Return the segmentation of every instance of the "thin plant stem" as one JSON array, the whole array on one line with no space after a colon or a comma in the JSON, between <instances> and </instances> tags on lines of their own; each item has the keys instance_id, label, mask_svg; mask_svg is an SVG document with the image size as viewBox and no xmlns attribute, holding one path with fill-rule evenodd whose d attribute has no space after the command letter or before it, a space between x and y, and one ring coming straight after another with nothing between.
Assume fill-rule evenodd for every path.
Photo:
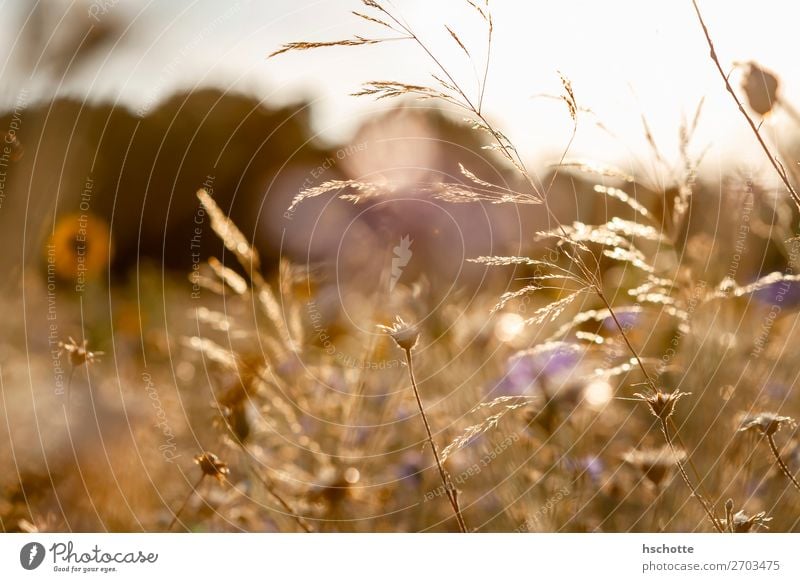
<instances>
[{"instance_id":1,"label":"thin plant stem","mask_svg":"<svg viewBox=\"0 0 800 582\"><path fill-rule=\"evenodd\" d=\"M724 530L711 510L704 498L694 485L685 469L683 462L679 458L671 437L670 437L668 424L665 419L660 419L661 431L675 459L679 472L685 483L690 490L693 496L697 498L703 509L715 528L720 533L724 533Z\"/></svg>"},{"instance_id":2,"label":"thin plant stem","mask_svg":"<svg viewBox=\"0 0 800 582\"><path fill-rule=\"evenodd\" d=\"M662 498L664 494L664 489L658 484L655 485L656 493L655 498L652 505L653 506L652 517L652 526L653 530L659 533L663 533L663 528L661 524L661 512Z\"/></svg>"},{"instance_id":3,"label":"thin plant stem","mask_svg":"<svg viewBox=\"0 0 800 582\"><path fill-rule=\"evenodd\" d=\"M656 385L644 365L637 350L632 345L623 327L619 321L614 311L603 292L596 284L594 288L599 298L602 300L609 312L615 325L620 333L628 349L635 359L645 378L648 385L651 390L656 391ZM689 457L688 464L700 484L698 488L694 486L682 462L677 460L678 466L684 481L692 492L698 499L717 530L721 532L723 531L716 518L708 506L702 494L702 480L699 475L699 472ZM677 459L677 452L668 431L667 421L661 420L662 433L666 441L673 453ZM683 448L686 449L681 440L679 434L676 429L675 435Z\"/></svg>"},{"instance_id":4,"label":"thin plant stem","mask_svg":"<svg viewBox=\"0 0 800 582\"><path fill-rule=\"evenodd\" d=\"M729 500L725 507L726 517L726 525L729 533L735 533L734 527L733 511L733 507L732 500Z\"/></svg>"},{"instance_id":5,"label":"thin plant stem","mask_svg":"<svg viewBox=\"0 0 800 582\"><path fill-rule=\"evenodd\" d=\"M674 431L673 435L679 446L685 451L687 451L687 462L698 482L698 488L702 494L708 496L703 487L703 483L704 479L700 477L700 474L693 462L691 457L688 453L689 449L684 443L681 437L677 426L671 416L669 421L672 425Z\"/></svg>"},{"instance_id":6,"label":"thin plant stem","mask_svg":"<svg viewBox=\"0 0 800 582\"><path fill-rule=\"evenodd\" d=\"M538 189L517 150L493 125L482 112L482 91L479 102L476 107L466 93L440 61L409 27L395 20L423 50L450 81L463 100L465 108L471 111L490 133L507 159L512 163L536 194L538 199L542 202L548 215L561 231L562 235L567 238L566 230L549 205L546 195ZM634 358L650 389L655 393L657 388L654 380L646 368L638 350L634 347L603 289L598 277L579 254L567 253L568 257L583 274L587 284L591 288L607 309L628 350ZM800 197L797 196L779 162L774 158L761 137L751 119L743 109L723 72L727 86L754 130L759 141L800 208ZM698 490L694 486L682 463L678 462L680 471L687 485L700 502L718 532L723 530ZM662 431L667 443L675 455L675 448L670 437L666 423L662 421ZM562 162L575 137L577 126L576 121L570 140L562 156ZM689 465L700 482L699 473L690 458ZM711 45L712 54L721 73L721 68ZM550 187L554 183L555 175L550 182ZM410 353L406 354L410 364ZM458 505L450 498L455 507Z\"/></svg>"},{"instance_id":7,"label":"thin plant stem","mask_svg":"<svg viewBox=\"0 0 800 582\"><path fill-rule=\"evenodd\" d=\"M790 481L795 488L800 492L800 484L790 470L783 460L774 439L774 435L768 434L766 437L770 450L775 459L778 466L783 473Z\"/></svg>"},{"instance_id":8,"label":"thin plant stem","mask_svg":"<svg viewBox=\"0 0 800 582\"><path fill-rule=\"evenodd\" d=\"M710 52L710 56L723 80L726 89L733 99L741 113L747 122L769 161L788 190L792 199L800 211L800 196L792 185L783 166L771 151L762 137L756 124L752 118L747 112L743 104L734 91L728 76L722 67L718 57L711 37L696 0L692 0L693 6L707 42Z\"/></svg>"},{"instance_id":9,"label":"thin plant stem","mask_svg":"<svg viewBox=\"0 0 800 582\"><path fill-rule=\"evenodd\" d=\"M488 80L489 70L491 58L491 54L493 30L493 21L492 23L491 13L487 14L488 24L488 30L487 47L485 65L483 77L483 81L481 86L477 110L479 114L481 112L486 88Z\"/></svg>"},{"instance_id":10,"label":"thin plant stem","mask_svg":"<svg viewBox=\"0 0 800 582\"><path fill-rule=\"evenodd\" d=\"M443 64L410 28L392 17L395 22L417 43L439 69L450 81L463 100L464 108L471 111L490 133L507 159L512 163L536 194L538 199L542 202L548 215L561 231L564 237L568 238L563 225L549 205L546 195L538 189L517 150L493 125L482 112L482 101L476 106ZM646 368L638 351L631 342L623 326L619 320L595 272L591 270L579 254L566 253L570 259L583 274L588 284L607 309L627 348L635 360L649 387L654 393L657 389L656 384ZM722 531L721 527L703 498L697 492L683 466L680 462L680 469L686 483L702 504L705 511L718 531ZM779 163L772 156L756 129L756 135L776 168L782 176ZM573 128L572 136L562 156L562 162L573 142L577 128L577 121ZM662 430L669 446L675 452L665 423ZM699 481L699 474L690 459L689 464ZM456 510L457 502L448 495ZM794 194L788 179L784 179L787 185ZM410 369L410 353L406 353ZM550 187L554 183L555 175L551 180ZM440 467L444 481L444 470ZM421 411L422 406L417 395ZM752 120L748 117L753 127Z\"/></svg>"},{"instance_id":11,"label":"thin plant stem","mask_svg":"<svg viewBox=\"0 0 800 582\"><path fill-rule=\"evenodd\" d=\"M180 515L183 511L191 498L197 491L197 490L202 483L205 477L205 474L202 474L200 478L197 482L191 489L178 510L175 514L166 531L171 531L175 524L178 520Z\"/></svg>"},{"instance_id":12,"label":"thin plant stem","mask_svg":"<svg viewBox=\"0 0 800 582\"><path fill-rule=\"evenodd\" d=\"M448 475L445 470L440 459L433 437L416 382L413 370L413 361L411 353L411 349L404 349L408 366L409 374L413 390L425 428L440 476L448 498L450 502L460 529L462 533L467 533L468 530L459 505L457 495Z\"/></svg>"},{"instance_id":13,"label":"thin plant stem","mask_svg":"<svg viewBox=\"0 0 800 582\"><path fill-rule=\"evenodd\" d=\"M292 508L266 479L262 476L252 467L251 468L253 473L265 489L284 509L297 523L306 533L313 533L314 529L309 525L307 521Z\"/></svg>"},{"instance_id":14,"label":"thin plant stem","mask_svg":"<svg viewBox=\"0 0 800 582\"><path fill-rule=\"evenodd\" d=\"M655 391L655 383L644 365L638 352L633 346L629 339L625 330L621 323L618 319L610 303L601 288L596 284L593 289L597 295L605 305L616 327L620 333L626 346L635 359L645 378L649 387Z\"/></svg>"},{"instance_id":15,"label":"thin plant stem","mask_svg":"<svg viewBox=\"0 0 800 582\"><path fill-rule=\"evenodd\" d=\"M75 369L74 365L70 364L70 370L68 378L67 386L66 390L67 408L68 414L71 407L71 387Z\"/></svg>"},{"instance_id":16,"label":"thin plant stem","mask_svg":"<svg viewBox=\"0 0 800 582\"><path fill-rule=\"evenodd\" d=\"M483 99L487 78L491 45L487 49L487 60L484 81L478 96L477 103L472 100L441 61L408 25L382 6L375 5L411 40L417 44L449 82L455 93L452 98L445 99L472 114L493 138L503 156L512 164L533 191L529 198L536 203L542 203L548 216L561 232L564 239L569 240L568 233L548 203L547 194L554 183L557 173L553 175L546 191L542 191L536 184L521 155L514 145L488 120L483 112ZM596 294L607 309L627 348L633 357L652 391L657 392L655 381L646 368L639 353L629 339L602 287L597 271L599 267L595 258L595 268L591 269L580 253L563 252L581 272L584 278L583 283ZM796 204L800 207L800 199L792 187L781 165L768 149L751 118L747 114L732 89L718 61L695 0L693 1L712 52L712 57L726 82L726 86L744 114L773 165L789 189ZM409 371L417 400L442 479L461 526L460 512L456 496L451 494L446 474L440 462L414 379L410 350L406 350ZM720 524L693 485L682 463L678 463L682 477L701 504L717 530L722 531ZM662 433L674 454L675 448L669 435L667 423L662 418ZM575 123L571 137L561 157L562 163L572 144L577 130L577 120L573 118ZM695 473L697 472L690 459L689 463Z\"/></svg>"}]
</instances>

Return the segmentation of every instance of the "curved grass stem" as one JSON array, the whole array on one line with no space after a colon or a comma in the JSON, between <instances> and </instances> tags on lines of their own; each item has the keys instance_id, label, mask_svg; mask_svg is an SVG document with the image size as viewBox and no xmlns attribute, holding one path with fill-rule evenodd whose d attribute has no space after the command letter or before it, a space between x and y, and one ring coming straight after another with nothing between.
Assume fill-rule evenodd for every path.
<instances>
[{"instance_id":1,"label":"curved grass stem","mask_svg":"<svg viewBox=\"0 0 800 582\"><path fill-rule=\"evenodd\" d=\"M766 437L770 450L777 464L781 471L789 480L796 489L800 492L800 484L783 460L772 434L767 434Z\"/></svg>"},{"instance_id":2,"label":"curved grass stem","mask_svg":"<svg viewBox=\"0 0 800 582\"><path fill-rule=\"evenodd\" d=\"M685 483L690 490L693 497L697 498L703 509L716 530L720 533L724 533L724 530L703 496L694 485L685 469L683 462L681 461L675 448L669 432L669 427L666 420L660 418L660 424L662 433L670 449L676 460L676 464L680 474Z\"/></svg>"},{"instance_id":3,"label":"curved grass stem","mask_svg":"<svg viewBox=\"0 0 800 582\"><path fill-rule=\"evenodd\" d=\"M197 482L191 489L179 508L175 514L167 529L168 532L171 531L183 511L191 498L197 491L197 490L202 483L205 477L205 474L202 474L200 478Z\"/></svg>"}]
</instances>

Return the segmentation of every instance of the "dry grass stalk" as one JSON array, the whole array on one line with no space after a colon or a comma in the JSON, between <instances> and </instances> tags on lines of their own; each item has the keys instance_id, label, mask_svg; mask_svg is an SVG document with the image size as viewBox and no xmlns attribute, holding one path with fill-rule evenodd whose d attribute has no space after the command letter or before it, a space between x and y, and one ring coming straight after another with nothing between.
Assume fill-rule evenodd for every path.
<instances>
[{"instance_id":1,"label":"dry grass stalk","mask_svg":"<svg viewBox=\"0 0 800 582\"><path fill-rule=\"evenodd\" d=\"M726 89L734 101L742 115L745 119L772 166L787 189L796 207L800 210L800 196L793 186L782 164L772 152L762 137L758 127L752 118L745 109L743 104L737 95L732 86L729 79L729 75L725 73L720 62L713 42L696 0L691 0L702 29L710 51L710 56L724 83Z\"/></svg>"}]
</instances>

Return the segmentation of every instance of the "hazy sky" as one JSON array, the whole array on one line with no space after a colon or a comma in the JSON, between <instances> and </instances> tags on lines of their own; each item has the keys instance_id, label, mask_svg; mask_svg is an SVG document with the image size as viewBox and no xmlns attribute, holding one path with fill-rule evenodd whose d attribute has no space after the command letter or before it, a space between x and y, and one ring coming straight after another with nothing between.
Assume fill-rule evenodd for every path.
<instances>
[{"instance_id":1,"label":"hazy sky","mask_svg":"<svg viewBox=\"0 0 800 582\"><path fill-rule=\"evenodd\" d=\"M562 103L535 97L542 93L560 93L558 70L571 79L580 105L591 108L611 134L595 127L592 116L584 117L573 154L621 164L649 158L640 116L644 114L665 157L674 158L681 116L691 116L702 96L706 100L696 142L698 151L710 143L707 168L714 172L722 159L763 166L762 158L712 64L689 0L520 1L492 0L495 36L485 108L530 159L551 160L569 137L570 121ZM290 40L325 40L381 33L350 14L361 2L345 0L219 0L173 1L98 0L92 2L52 2L84 18L92 4L99 19L122 22L126 32L113 49L84 64L58 91L142 106L183 86L216 85L255 92L267 101L283 102L301 97L313 100L315 128L326 139L344 139L368 113L391 105L347 96L370 78L424 81L431 67L424 55L407 43L291 54L267 61L266 54ZM755 60L780 74L786 99L800 103L800 74L794 47L800 11L796 1L741 1L707 0L700 2L725 68L735 61ZM479 70L483 67L485 31L465 0L394 0L394 7L424 35L468 88L476 85L474 70L444 30L445 22L458 32L472 52ZM0 43L4 81L20 78L13 74L25 27L22 23L33 2L0 0L6 30ZM55 10L50 9L53 28L65 27ZM15 91L4 82L5 99ZM782 123L784 140L792 127ZM737 88L740 74L733 72Z\"/></svg>"}]
</instances>

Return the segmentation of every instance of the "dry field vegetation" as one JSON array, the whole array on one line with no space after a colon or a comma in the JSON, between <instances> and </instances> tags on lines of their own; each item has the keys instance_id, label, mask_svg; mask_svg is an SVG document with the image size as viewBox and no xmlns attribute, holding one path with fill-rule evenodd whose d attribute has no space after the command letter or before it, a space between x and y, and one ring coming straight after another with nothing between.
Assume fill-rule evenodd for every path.
<instances>
[{"instance_id":1,"label":"dry field vegetation","mask_svg":"<svg viewBox=\"0 0 800 582\"><path fill-rule=\"evenodd\" d=\"M355 16L375 27L375 37L287 44L272 55L338 46L358 51L383 42L404 42L432 73L429 87L389 79L369 83L357 94L365 97L434 100L466 120L508 172L499 184L462 165L459 180L422 184L419 189L437 203L530 206L549 217L550 228L531 234L538 255L467 257L511 282L505 292L452 293L443 303L430 299L423 280L365 294L360 310L349 310L349 328L334 321L313 267L285 261L272 270L206 189L197 193L201 215L226 246L224 255L162 285L159 273L141 270L135 287L115 286L73 304L59 302L59 337L36 336L31 329L47 329L48 291L41 273L25 274L26 297L42 321L8 313L1 372L4 415L0 518L4 531L96 531L466 532L797 531L800 527L800 447L794 419L800 417L795 391L798 288L796 162L762 138L758 120L783 105L775 76L750 63L742 88L730 86L732 118L751 124L774 175L727 177L723 184L729 223L709 237L690 228L701 189L690 142L702 112L681 128L681 149L673 183L659 189L664 207L654 210L635 196L638 178L606 165L572 161L568 145L553 175L570 172L596 185L587 195L613 202L619 211L594 223L560 222L548 196L550 185L528 170L516 148L482 111L494 29L487 1L465 0L465 16L485 23L486 46L465 46L455 27L446 28L464 58L476 63L478 90L464 88L390 4L368 0ZM393 184L348 179L326 181L298 194L287 213L323 196L335 204L367 205L392 198ZM782 267L774 272L739 273L747 252L743 231L770 244ZM566 76L562 98L577 129L585 111ZM90 301L115 305L114 324L87 310ZM54 366L63 370L52 391Z\"/></svg>"}]
</instances>

